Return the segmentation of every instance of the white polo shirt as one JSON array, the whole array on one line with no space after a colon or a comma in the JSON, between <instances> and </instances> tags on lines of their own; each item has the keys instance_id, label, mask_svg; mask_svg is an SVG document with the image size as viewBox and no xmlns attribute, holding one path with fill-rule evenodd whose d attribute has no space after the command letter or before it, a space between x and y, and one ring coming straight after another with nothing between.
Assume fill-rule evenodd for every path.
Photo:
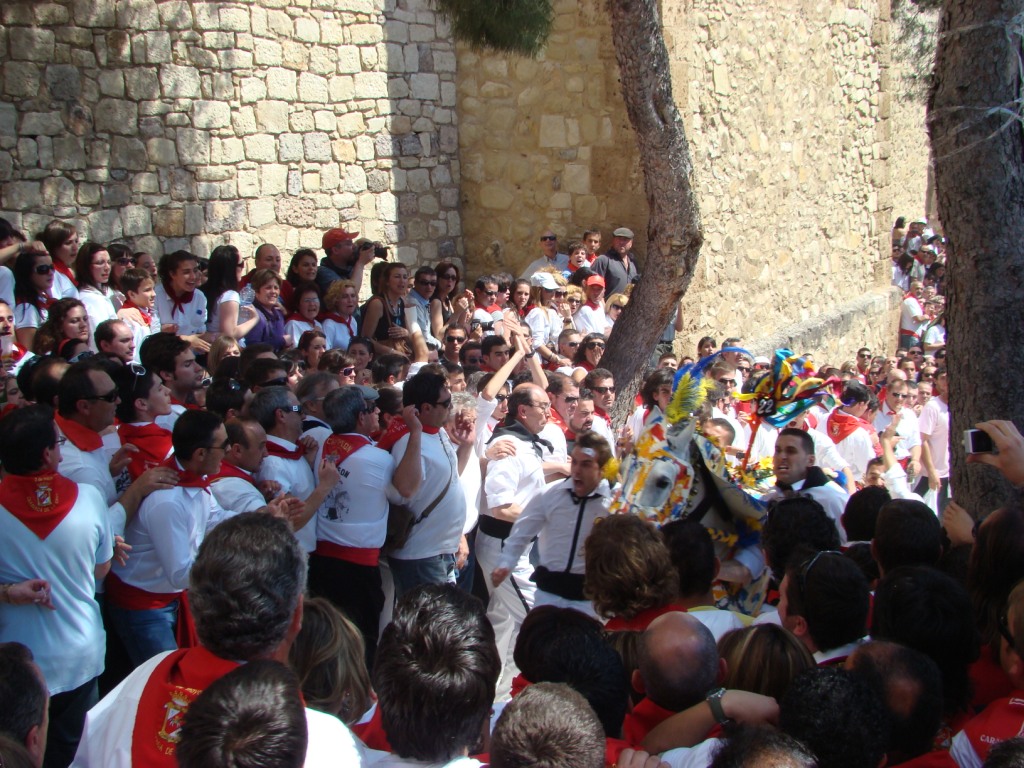
<instances>
[{"instance_id":1,"label":"white polo shirt","mask_svg":"<svg viewBox=\"0 0 1024 768\"><path fill-rule=\"evenodd\" d=\"M303 457L294 460L278 456L270 455L265 458L256 474L257 481L270 480L279 482L284 493L295 497L305 502L315 489L316 481L309 462ZM315 515L300 529L294 533L305 551L310 552L314 551L316 546L316 525ZM274 435L267 435L268 444L275 444L289 451L296 450L297 445Z\"/></svg>"},{"instance_id":2,"label":"white polo shirt","mask_svg":"<svg viewBox=\"0 0 1024 768\"><path fill-rule=\"evenodd\" d=\"M173 304L162 284L157 283L156 288L156 308L162 323L178 325L177 335L181 336L203 334L207 329L207 303L206 296L200 290L196 289L191 301L183 306L182 311L175 311Z\"/></svg>"}]
</instances>

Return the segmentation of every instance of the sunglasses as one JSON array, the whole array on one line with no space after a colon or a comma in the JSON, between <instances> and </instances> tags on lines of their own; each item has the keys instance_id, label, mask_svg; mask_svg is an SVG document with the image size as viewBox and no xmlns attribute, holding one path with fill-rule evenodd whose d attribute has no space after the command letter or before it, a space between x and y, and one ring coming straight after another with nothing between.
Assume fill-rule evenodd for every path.
<instances>
[{"instance_id":1,"label":"sunglasses","mask_svg":"<svg viewBox=\"0 0 1024 768\"><path fill-rule=\"evenodd\" d=\"M557 240L557 236L551 235L540 236L540 241L555 241Z\"/></svg>"},{"instance_id":2,"label":"sunglasses","mask_svg":"<svg viewBox=\"0 0 1024 768\"><path fill-rule=\"evenodd\" d=\"M344 376L349 377L353 376L355 372L355 366L348 366L340 369L339 373Z\"/></svg>"},{"instance_id":3,"label":"sunglasses","mask_svg":"<svg viewBox=\"0 0 1024 768\"><path fill-rule=\"evenodd\" d=\"M585 345L587 349L594 349L596 348L601 349L605 349L606 347L605 343L595 341L591 341Z\"/></svg>"},{"instance_id":4,"label":"sunglasses","mask_svg":"<svg viewBox=\"0 0 1024 768\"><path fill-rule=\"evenodd\" d=\"M578 348L578 347L580 343L579 341L573 341L571 342L566 342L566 346L570 347L571 348Z\"/></svg>"},{"instance_id":5,"label":"sunglasses","mask_svg":"<svg viewBox=\"0 0 1024 768\"><path fill-rule=\"evenodd\" d=\"M94 395L81 398L84 400L94 400L101 401L112 404L116 402L119 396L119 391L116 386L109 392L102 395Z\"/></svg>"},{"instance_id":6,"label":"sunglasses","mask_svg":"<svg viewBox=\"0 0 1024 768\"><path fill-rule=\"evenodd\" d=\"M466 357L466 364L468 365L475 366L479 366L482 362L482 357Z\"/></svg>"},{"instance_id":7,"label":"sunglasses","mask_svg":"<svg viewBox=\"0 0 1024 768\"><path fill-rule=\"evenodd\" d=\"M603 395L611 393L613 395L616 391L616 386L596 386L591 388L593 392Z\"/></svg>"},{"instance_id":8,"label":"sunglasses","mask_svg":"<svg viewBox=\"0 0 1024 768\"><path fill-rule=\"evenodd\" d=\"M128 257L122 257L117 259L116 263L121 266L127 266L134 265L136 262L134 258Z\"/></svg>"},{"instance_id":9,"label":"sunglasses","mask_svg":"<svg viewBox=\"0 0 1024 768\"><path fill-rule=\"evenodd\" d=\"M456 274L452 273L450 274L440 276L440 279L449 280L458 280L458 276Z\"/></svg>"},{"instance_id":10,"label":"sunglasses","mask_svg":"<svg viewBox=\"0 0 1024 768\"><path fill-rule=\"evenodd\" d=\"M563 298L567 296L567 292L565 291L559 291L555 290L555 296L559 298Z\"/></svg>"},{"instance_id":11,"label":"sunglasses","mask_svg":"<svg viewBox=\"0 0 1024 768\"><path fill-rule=\"evenodd\" d=\"M736 387L736 381L733 379L719 379L717 382L725 386L732 387Z\"/></svg>"},{"instance_id":12,"label":"sunglasses","mask_svg":"<svg viewBox=\"0 0 1024 768\"><path fill-rule=\"evenodd\" d=\"M568 404L576 403L581 399L577 396L564 396L564 401Z\"/></svg>"},{"instance_id":13,"label":"sunglasses","mask_svg":"<svg viewBox=\"0 0 1024 768\"><path fill-rule=\"evenodd\" d=\"M34 267L35 274L41 275L45 275L49 274L54 271L54 267L51 265L43 264L39 264Z\"/></svg>"},{"instance_id":14,"label":"sunglasses","mask_svg":"<svg viewBox=\"0 0 1024 768\"><path fill-rule=\"evenodd\" d=\"M265 382L260 386L264 387L283 386L287 386L288 382L287 377L278 377Z\"/></svg>"},{"instance_id":15,"label":"sunglasses","mask_svg":"<svg viewBox=\"0 0 1024 768\"><path fill-rule=\"evenodd\" d=\"M498 292L499 291L493 290L489 290L487 291L483 291L484 295L489 296L496 296Z\"/></svg>"},{"instance_id":16,"label":"sunglasses","mask_svg":"<svg viewBox=\"0 0 1024 768\"><path fill-rule=\"evenodd\" d=\"M436 287L437 283L436 279L435 281L422 280L417 280L418 283L429 287Z\"/></svg>"},{"instance_id":17,"label":"sunglasses","mask_svg":"<svg viewBox=\"0 0 1024 768\"><path fill-rule=\"evenodd\" d=\"M507 394L499 394L495 396L495 400L500 403L504 402L508 399L509 395Z\"/></svg>"},{"instance_id":18,"label":"sunglasses","mask_svg":"<svg viewBox=\"0 0 1024 768\"><path fill-rule=\"evenodd\" d=\"M465 343L466 339L465 337L455 337L448 335L445 340L449 343L458 344Z\"/></svg>"},{"instance_id":19,"label":"sunglasses","mask_svg":"<svg viewBox=\"0 0 1024 768\"><path fill-rule=\"evenodd\" d=\"M905 399L909 397L909 395L904 393L903 394L891 393L890 396L894 399L900 400Z\"/></svg>"}]
</instances>

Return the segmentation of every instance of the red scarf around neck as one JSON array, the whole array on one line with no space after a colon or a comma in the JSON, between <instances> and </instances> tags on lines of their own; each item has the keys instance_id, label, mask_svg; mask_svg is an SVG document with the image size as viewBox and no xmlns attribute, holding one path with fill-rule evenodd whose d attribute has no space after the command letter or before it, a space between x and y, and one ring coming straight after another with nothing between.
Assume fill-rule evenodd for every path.
<instances>
[{"instance_id":1,"label":"red scarf around neck","mask_svg":"<svg viewBox=\"0 0 1024 768\"><path fill-rule=\"evenodd\" d=\"M181 401L172 395L170 399L172 405L177 405L182 407L188 410L201 410L201 406L197 403L185 403Z\"/></svg>"},{"instance_id":2,"label":"red scarf around neck","mask_svg":"<svg viewBox=\"0 0 1024 768\"><path fill-rule=\"evenodd\" d=\"M285 322L295 322L307 324L310 330L317 330L316 320L310 320L298 313L291 313L285 320Z\"/></svg>"},{"instance_id":3,"label":"red scarf around neck","mask_svg":"<svg viewBox=\"0 0 1024 768\"><path fill-rule=\"evenodd\" d=\"M345 325L352 337L358 335L353 325L353 319L352 315L347 318L341 316L340 314L331 312L320 315L318 319L322 322L326 320L332 320L340 324Z\"/></svg>"},{"instance_id":4,"label":"red scarf around neck","mask_svg":"<svg viewBox=\"0 0 1024 768\"><path fill-rule=\"evenodd\" d=\"M69 513L77 499L78 488L76 483L52 471L47 471L29 475L7 475L0 484L0 504L40 539L44 541Z\"/></svg>"},{"instance_id":5,"label":"red scarf around neck","mask_svg":"<svg viewBox=\"0 0 1024 768\"><path fill-rule=\"evenodd\" d=\"M836 407L829 416L827 422L827 433L834 443L839 443L865 424L863 420L847 413Z\"/></svg>"},{"instance_id":6,"label":"red scarf around neck","mask_svg":"<svg viewBox=\"0 0 1024 768\"><path fill-rule=\"evenodd\" d=\"M155 423L140 424L121 423L118 428L118 432L122 445L130 443L139 449L137 453L132 453L128 467L129 474L133 480L137 479L143 472L164 462L172 452L171 432Z\"/></svg>"},{"instance_id":7,"label":"red scarf around neck","mask_svg":"<svg viewBox=\"0 0 1024 768\"><path fill-rule=\"evenodd\" d=\"M199 694L215 681L239 666L238 662L221 659L201 646L172 652L156 666L145 685L138 703L132 735L132 764L152 768L174 768L177 764L175 753L180 737L180 728L190 705Z\"/></svg>"},{"instance_id":8,"label":"red scarf around neck","mask_svg":"<svg viewBox=\"0 0 1024 768\"><path fill-rule=\"evenodd\" d=\"M126 299L121 308L123 310L136 310L145 321L146 326L150 324L152 319L152 307L146 308L138 306L130 299Z\"/></svg>"},{"instance_id":9,"label":"red scarf around neck","mask_svg":"<svg viewBox=\"0 0 1024 768\"><path fill-rule=\"evenodd\" d=\"M595 416L602 418L611 428L612 422L611 417L602 409L595 406Z\"/></svg>"},{"instance_id":10,"label":"red scarf around neck","mask_svg":"<svg viewBox=\"0 0 1024 768\"><path fill-rule=\"evenodd\" d=\"M209 476L211 482L224 478L236 478L244 480L255 487L252 473L246 471L225 461L222 461L219 469L216 474Z\"/></svg>"},{"instance_id":11,"label":"red scarf around neck","mask_svg":"<svg viewBox=\"0 0 1024 768\"><path fill-rule=\"evenodd\" d=\"M92 452L101 448L103 444L100 434L95 431L57 414L54 418L57 425L64 436L76 447L83 451Z\"/></svg>"},{"instance_id":12,"label":"red scarf around neck","mask_svg":"<svg viewBox=\"0 0 1024 768\"><path fill-rule=\"evenodd\" d=\"M360 449L372 443L371 439L364 435L355 433L347 433L343 434L333 434L325 441L323 449L323 456L332 458L337 467L347 458Z\"/></svg>"},{"instance_id":13,"label":"red scarf around neck","mask_svg":"<svg viewBox=\"0 0 1024 768\"><path fill-rule=\"evenodd\" d=\"M290 460L298 460L304 458L305 450L300 444L294 449L289 449L271 440L267 440L267 445L268 455Z\"/></svg>"},{"instance_id":14,"label":"red scarf around neck","mask_svg":"<svg viewBox=\"0 0 1024 768\"><path fill-rule=\"evenodd\" d=\"M79 284L75 278L74 274L70 268L63 262L59 259L53 259L53 266L55 271L63 275L70 280L73 285L77 288Z\"/></svg>"},{"instance_id":15,"label":"red scarf around neck","mask_svg":"<svg viewBox=\"0 0 1024 768\"><path fill-rule=\"evenodd\" d=\"M396 443L405 435L409 432L408 426L400 416L396 416L391 421L388 427L382 434L377 442L377 447L390 452ZM423 425L422 428L425 434L437 435L440 431L440 428Z\"/></svg>"},{"instance_id":16,"label":"red scarf around neck","mask_svg":"<svg viewBox=\"0 0 1024 768\"><path fill-rule=\"evenodd\" d=\"M172 304L171 318L166 319L171 320L177 312L185 315L185 305L189 304L193 301L195 294L195 290L184 293L180 296L176 295L173 289L169 283L163 282L162 284L167 295Z\"/></svg>"},{"instance_id":17,"label":"red scarf around neck","mask_svg":"<svg viewBox=\"0 0 1024 768\"><path fill-rule=\"evenodd\" d=\"M161 466L168 468L177 473L178 477L177 486L185 488L200 488L207 492L211 479L207 476L200 476L180 466L175 457L173 455L165 461L161 463Z\"/></svg>"}]
</instances>

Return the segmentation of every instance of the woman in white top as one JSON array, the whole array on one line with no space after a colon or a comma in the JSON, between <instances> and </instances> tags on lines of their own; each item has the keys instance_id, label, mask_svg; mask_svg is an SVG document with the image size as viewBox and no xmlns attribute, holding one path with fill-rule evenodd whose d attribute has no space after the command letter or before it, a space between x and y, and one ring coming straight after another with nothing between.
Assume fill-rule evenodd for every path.
<instances>
[{"instance_id":1,"label":"woman in white top","mask_svg":"<svg viewBox=\"0 0 1024 768\"><path fill-rule=\"evenodd\" d=\"M321 303L319 287L313 282L306 282L295 285L289 305L290 313L285 322L285 333L295 340L299 340L306 331L316 331L323 332L323 327L317 318L320 313Z\"/></svg>"},{"instance_id":2,"label":"woman in white top","mask_svg":"<svg viewBox=\"0 0 1024 768\"><path fill-rule=\"evenodd\" d=\"M94 336L96 328L99 324L107 320L117 319L117 312L112 301L112 292L108 284L112 269L111 259L105 245L88 241L80 247L74 266L75 278L78 284L79 298L85 306L88 315L89 327L89 347L93 352L97 351Z\"/></svg>"},{"instance_id":3,"label":"woman in white top","mask_svg":"<svg viewBox=\"0 0 1024 768\"><path fill-rule=\"evenodd\" d=\"M223 334L241 338L257 324L258 318L251 308L246 309L244 319L240 310L239 280L244 267L239 251L235 246L223 245L214 249L210 256L207 281L199 288L207 297L207 331L218 335Z\"/></svg>"},{"instance_id":4,"label":"woman in white top","mask_svg":"<svg viewBox=\"0 0 1024 768\"><path fill-rule=\"evenodd\" d=\"M322 328L327 340L328 349L336 349L347 350L351 339L358 336L359 321L356 315L358 304L358 293L355 283L350 280L339 280L331 283L323 303Z\"/></svg>"},{"instance_id":5,"label":"woman in white top","mask_svg":"<svg viewBox=\"0 0 1024 768\"><path fill-rule=\"evenodd\" d=\"M54 300L51 292L54 281L54 272L51 256L47 253L39 253L24 251L17 257L14 268L15 294L16 305L14 309L16 342L26 349L31 350L37 330L48 317L48 311Z\"/></svg>"},{"instance_id":6,"label":"woman in white top","mask_svg":"<svg viewBox=\"0 0 1024 768\"><path fill-rule=\"evenodd\" d=\"M54 299L79 297L72 267L79 249L79 235L73 225L55 220L49 223L35 238L43 243L50 254L55 272L55 277L51 292Z\"/></svg>"},{"instance_id":7,"label":"woman in white top","mask_svg":"<svg viewBox=\"0 0 1024 768\"><path fill-rule=\"evenodd\" d=\"M563 320L554 306L556 290L559 288L558 279L552 272L539 271L531 277L531 298L525 318L525 322L529 329L532 349L539 354L545 363L554 366L568 365L570 361L557 353L557 342L563 326Z\"/></svg>"}]
</instances>

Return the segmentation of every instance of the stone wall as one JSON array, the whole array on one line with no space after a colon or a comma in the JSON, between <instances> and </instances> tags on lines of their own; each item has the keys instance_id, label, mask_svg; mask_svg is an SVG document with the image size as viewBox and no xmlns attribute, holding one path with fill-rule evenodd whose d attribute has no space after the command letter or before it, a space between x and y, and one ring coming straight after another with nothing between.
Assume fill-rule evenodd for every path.
<instances>
[{"instance_id":1,"label":"stone wall","mask_svg":"<svg viewBox=\"0 0 1024 768\"><path fill-rule=\"evenodd\" d=\"M681 349L690 352L701 335L771 338L780 330L836 316L841 322L819 324L823 334L801 334L807 352L840 351L827 334L842 329L840 345L853 351L864 342L889 346L895 338L894 315L885 296L893 196L890 159L904 152L892 130L888 0L855 0L834 4L803 0L751 3L740 0L690 0L662 5L676 98L690 139L705 230L702 258L687 298ZM460 51L458 88L463 167L464 224L470 264L484 270L496 261L517 268L533 258L539 229L551 225L561 236L575 236L596 221L607 236L622 223L644 233L647 215L633 136L622 108L608 20L600 0L556 3L555 32L545 54L536 61ZM900 169L922 180L926 169L919 165ZM881 298L864 303L860 297L875 289ZM504 114L499 117L491 106L494 96Z\"/></svg>"},{"instance_id":2,"label":"stone wall","mask_svg":"<svg viewBox=\"0 0 1024 768\"><path fill-rule=\"evenodd\" d=\"M321 231L344 223L375 239L399 244L398 256L408 262L456 256L462 251L455 81L456 58L448 29L424 0L260 0L256 2L205 2L201 0L5 0L0 17L0 213L31 232L55 217L78 221L81 236L103 241L124 239L156 254L184 247L202 255L228 241L248 255L260 242L272 242L288 253L300 246L319 247Z\"/></svg>"}]
</instances>

